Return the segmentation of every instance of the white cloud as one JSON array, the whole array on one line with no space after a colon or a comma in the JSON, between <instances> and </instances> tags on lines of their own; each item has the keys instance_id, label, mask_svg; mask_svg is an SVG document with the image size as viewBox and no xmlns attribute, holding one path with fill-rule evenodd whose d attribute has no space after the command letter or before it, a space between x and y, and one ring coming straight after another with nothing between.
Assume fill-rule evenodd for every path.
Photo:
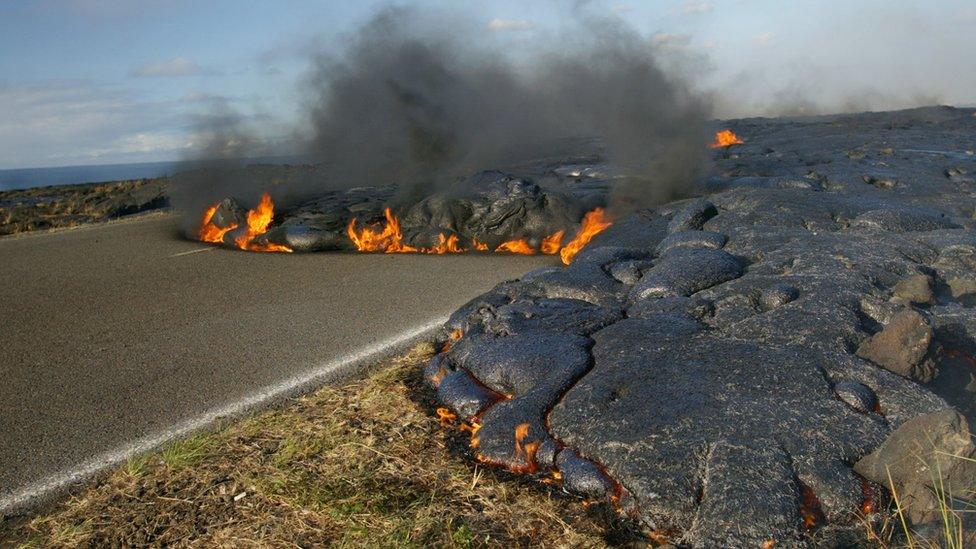
<instances>
[{"instance_id":1,"label":"white cloud","mask_svg":"<svg viewBox=\"0 0 976 549\"><path fill-rule=\"evenodd\" d=\"M650 39L653 46L663 51L683 51L692 49L691 40L691 35L687 34L677 34L660 32L652 35Z\"/></svg>"},{"instance_id":2,"label":"white cloud","mask_svg":"<svg viewBox=\"0 0 976 549\"><path fill-rule=\"evenodd\" d=\"M135 68L129 73L133 76L142 77L175 77L199 74L203 72L200 66L194 61L182 57L178 57L170 60L155 62L151 62Z\"/></svg>"},{"instance_id":3,"label":"white cloud","mask_svg":"<svg viewBox=\"0 0 976 549\"><path fill-rule=\"evenodd\" d=\"M163 140L150 137L153 133L177 135L184 131L185 118L177 102L151 102L143 100L134 91L85 82L65 82L48 81L16 86L0 86L0 168L86 163L95 156L108 158L113 161L130 161L159 159L143 152L153 147L167 146ZM114 153L106 148L121 149Z\"/></svg>"},{"instance_id":4,"label":"white cloud","mask_svg":"<svg viewBox=\"0 0 976 549\"><path fill-rule=\"evenodd\" d=\"M714 10L714 5L708 2L693 0L684 0L679 7L680 12L687 15L708 13Z\"/></svg>"},{"instance_id":5,"label":"white cloud","mask_svg":"<svg viewBox=\"0 0 976 549\"><path fill-rule=\"evenodd\" d=\"M504 19L496 18L489 21L487 27L489 30L496 31L523 30L531 29L533 26L532 22L527 20L509 19Z\"/></svg>"},{"instance_id":6,"label":"white cloud","mask_svg":"<svg viewBox=\"0 0 976 549\"><path fill-rule=\"evenodd\" d=\"M761 46L769 46L773 44L776 37L775 33L770 32L766 32L759 35L754 39L756 43Z\"/></svg>"},{"instance_id":7,"label":"white cloud","mask_svg":"<svg viewBox=\"0 0 976 549\"><path fill-rule=\"evenodd\" d=\"M624 13L629 12L634 10L634 7L632 5L624 4L617 4L612 6L611 10L615 13Z\"/></svg>"}]
</instances>

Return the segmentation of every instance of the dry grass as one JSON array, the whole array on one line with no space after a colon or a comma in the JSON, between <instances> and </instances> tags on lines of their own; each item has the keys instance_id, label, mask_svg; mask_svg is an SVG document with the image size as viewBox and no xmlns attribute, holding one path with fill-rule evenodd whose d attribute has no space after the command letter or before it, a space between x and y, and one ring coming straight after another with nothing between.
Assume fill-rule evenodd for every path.
<instances>
[{"instance_id":1,"label":"dry grass","mask_svg":"<svg viewBox=\"0 0 976 549\"><path fill-rule=\"evenodd\" d=\"M890 495L890 511L879 525L867 525L868 540L885 549L905 548L912 549L962 549L976 546L976 531L972 530L973 515L976 511L976 492L967 489L961 493L955 492L950 485L945 484L938 460L929 461L921 456L916 457L927 464L932 476L932 492L938 504L938 520L934 527L928 527L923 531L916 530L908 519L908 510L904 507L902 499L889 470L887 488ZM948 457L972 462L974 459L963 456L943 454Z\"/></svg>"},{"instance_id":2,"label":"dry grass","mask_svg":"<svg viewBox=\"0 0 976 549\"><path fill-rule=\"evenodd\" d=\"M193 437L129 462L96 484L41 514L27 520L0 525L0 545L14 544L29 547L174 546L244 546L283 547L329 545L344 547L431 546L462 547L491 545L600 546L627 539L628 531L613 520L614 512L593 507L584 510L579 501L531 481L475 466L469 459L459 459L463 439L444 431L430 413L430 403L417 399L420 365L433 351L427 344L385 364L367 379L338 387L327 387L278 409L236 422L218 431Z\"/></svg>"}]
</instances>

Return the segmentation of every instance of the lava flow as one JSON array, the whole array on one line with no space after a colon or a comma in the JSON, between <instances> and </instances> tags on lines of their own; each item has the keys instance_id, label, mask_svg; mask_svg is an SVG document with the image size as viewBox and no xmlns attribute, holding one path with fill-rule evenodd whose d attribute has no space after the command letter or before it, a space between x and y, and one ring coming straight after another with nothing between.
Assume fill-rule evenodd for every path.
<instances>
[{"instance_id":1,"label":"lava flow","mask_svg":"<svg viewBox=\"0 0 976 549\"><path fill-rule=\"evenodd\" d=\"M289 253L294 250L286 246L267 242L261 243L253 241L256 237L266 232L274 217L274 205L269 193L263 193L257 206L248 211L246 216L247 226L245 232L235 237L234 242L239 249L260 252L282 252ZM238 227L236 223L224 228L218 227L211 222L219 204L215 204L209 207L204 214L197 236L201 241L213 243L223 244L225 235Z\"/></svg>"},{"instance_id":2,"label":"lava flow","mask_svg":"<svg viewBox=\"0 0 976 549\"><path fill-rule=\"evenodd\" d=\"M726 129L716 133L714 141L709 146L714 149L721 148L728 148L734 145L740 145L746 143L731 130Z\"/></svg>"},{"instance_id":3,"label":"lava flow","mask_svg":"<svg viewBox=\"0 0 976 549\"><path fill-rule=\"evenodd\" d=\"M399 220L388 207L384 212L385 223L381 226L357 228L357 218L351 219L346 228L347 236L359 252L406 253L422 253L431 254L464 253L471 251L489 252L489 245L472 238L470 249L462 247L456 235L446 236L443 232L439 236L439 244L425 248L405 244ZM580 230L574 238L563 247L562 242L565 233L561 230L543 238L538 249L534 248L526 239L515 239L503 242L494 248L494 252L527 255L533 255L537 253L552 255L559 253L564 264L568 265L576 254L595 236L611 225L602 208L597 208L584 215Z\"/></svg>"},{"instance_id":4,"label":"lava flow","mask_svg":"<svg viewBox=\"0 0 976 549\"><path fill-rule=\"evenodd\" d=\"M562 261L565 265L569 265L580 250L590 242L596 235L605 230L612 225L609 219L605 216L603 208L596 208L585 215L581 223L581 228L577 234L560 252L560 256Z\"/></svg>"},{"instance_id":5,"label":"lava flow","mask_svg":"<svg viewBox=\"0 0 976 549\"><path fill-rule=\"evenodd\" d=\"M204 242L223 244L224 237L226 233L238 227L236 223L224 228L218 227L212 223L212 219L218 208L219 204L214 204L207 209L203 216L200 227L197 232L197 237Z\"/></svg>"}]
</instances>

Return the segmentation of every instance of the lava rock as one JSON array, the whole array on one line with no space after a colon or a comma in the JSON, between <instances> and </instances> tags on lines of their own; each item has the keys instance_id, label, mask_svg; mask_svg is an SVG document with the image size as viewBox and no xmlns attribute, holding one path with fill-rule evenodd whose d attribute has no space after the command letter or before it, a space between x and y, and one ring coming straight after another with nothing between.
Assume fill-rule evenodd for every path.
<instances>
[{"instance_id":1,"label":"lava rock","mask_svg":"<svg viewBox=\"0 0 976 549\"><path fill-rule=\"evenodd\" d=\"M255 238L255 242L259 244L269 243L287 246L296 252L339 251L351 251L355 249L345 233L334 231L327 231L304 225L292 224L278 226Z\"/></svg>"},{"instance_id":2,"label":"lava rock","mask_svg":"<svg viewBox=\"0 0 976 549\"><path fill-rule=\"evenodd\" d=\"M480 382L495 392L518 397L534 390L536 398L555 399L580 375L588 368L590 359L588 349L591 341L587 338L567 333L534 331L503 337L486 334L467 335L453 345L448 353L451 362L473 374Z\"/></svg>"},{"instance_id":3,"label":"lava rock","mask_svg":"<svg viewBox=\"0 0 976 549\"><path fill-rule=\"evenodd\" d=\"M484 323L486 332L497 335L513 335L527 332L556 331L587 335L622 318L623 314L620 308L601 307L581 300L557 298L553 299L542 298L537 300L521 299L495 309L494 315L486 318Z\"/></svg>"},{"instance_id":4,"label":"lava rock","mask_svg":"<svg viewBox=\"0 0 976 549\"><path fill-rule=\"evenodd\" d=\"M934 343L933 331L922 315L912 310L906 310L892 318L890 323L880 332L864 341L856 351L857 356L864 358L902 376L924 382L930 381L936 373L936 364L933 356L938 348Z\"/></svg>"},{"instance_id":5,"label":"lava rock","mask_svg":"<svg viewBox=\"0 0 976 549\"><path fill-rule=\"evenodd\" d=\"M700 198L691 201L680 210L674 214L668 226L668 232L671 233L688 230L700 230L706 221L715 216L718 212L714 204L704 198Z\"/></svg>"},{"instance_id":6,"label":"lava rock","mask_svg":"<svg viewBox=\"0 0 976 549\"><path fill-rule=\"evenodd\" d=\"M786 304L796 299L799 295L799 290L790 284L779 283L767 288L762 289L759 294L756 302L763 311L768 311Z\"/></svg>"},{"instance_id":7,"label":"lava rock","mask_svg":"<svg viewBox=\"0 0 976 549\"><path fill-rule=\"evenodd\" d=\"M475 417L483 410L493 403L499 400L502 396L487 389L473 377L463 370L457 370L446 375L438 384L437 397L440 402L447 406L463 418Z\"/></svg>"},{"instance_id":8,"label":"lava rock","mask_svg":"<svg viewBox=\"0 0 976 549\"><path fill-rule=\"evenodd\" d=\"M693 298L682 296L671 296L655 299L645 299L632 304L627 310L627 316L633 318L640 318L655 315L674 315L697 321L714 314L714 304L707 299Z\"/></svg>"},{"instance_id":9,"label":"lava rock","mask_svg":"<svg viewBox=\"0 0 976 549\"><path fill-rule=\"evenodd\" d=\"M224 198L217 206L209 222L220 229L225 229L234 226L242 226L246 225L246 210L242 207L232 198Z\"/></svg>"},{"instance_id":10,"label":"lava rock","mask_svg":"<svg viewBox=\"0 0 976 549\"><path fill-rule=\"evenodd\" d=\"M709 231L691 230L686 231L681 231L672 233L662 240L656 249L656 254L660 256L675 248L704 248L721 249L725 244L728 238L723 234Z\"/></svg>"},{"instance_id":11,"label":"lava rock","mask_svg":"<svg viewBox=\"0 0 976 549\"><path fill-rule=\"evenodd\" d=\"M742 268L738 261L731 255L723 250L701 249L680 249L673 251L656 262L654 266L646 272L630 293L629 300L634 301L650 298L674 296L688 296L699 291L741 276Z\"/></svg>"},{"instance_id":12,"label":"lava rock","mask_svg":"<svg viewBox=\"0 0 976 549\"><path fill-rule=\"evenodd\" d=\"M703 449L726 442L748 457L738 461L729 478L755 479L755 484L741 483L724 498L719 492L715 509L729 508L748 493L759 500L776 502L768 509L757 503L739 516L741 524L767 524L756 517L770 512L769 520L793 533L797 522L780 522L799 513L795 489L780 483L794 478L788 464L793 460L812 463L807 472L814 477L834 477L837 473L833 463L855 460L877 446L887 436L888 428L874 417L856 412L835 398L822 373L833 361L803 347L719 339L708 332L693 334L649 330L644 319L624 319L594 334L593 368L566 393L549 415L553 436L586 455L596 457L637 500L645 516L685 531L703 509L697 495L708 470ZM684 532L688 539L715 539L707 524L697 520L695 530ZM851 477L844 477L854 488L861 486ZM765 464L751 470L753 460ZM752 450L740 449L745 444L756 445Z\"/></svg>"},{"instance_id":13,"label":"lava rock","mask_svg":"<svg viewBox=\"0 0 976 549\"><path fill-rule=\"evenodd\" d=\"M853 221L856 225L896 232L925 231L954 228L959 226L943 215L899 209L876 209L860 215Z\"/></svg>"},{"instance_id":14,"label":"lava rock","mask_svg":"<svg viewBox=\"0 0 976 549\"><path fill-rule=\"evenodd\" d=\"M923 274L916 274L899 281L892 289L892 296L905 303L910 304L927 305L934 303L934 294L932 288L933 281L931 276Z\"/></svg>"},{"instance_id":15,"label":"lava rock","mask_svg":"<svg viewBox=\"0 0 976 549\"><path fill-rule=\"evenodd\" d=\"M761 439L749 444L719 441L709 447L705 465L701 501L688 534L682 539L683 543L700 548L745 546L760 547L770 540L788 540L794 537L800 499L794 473L790 465L789 456L770 441ZM762 493L766 497L751 497Z\"/></svg>"},{"instance_id":16,"label":"lava rock","mask_svg":"<svg viewBox=\"0 0 976 549\"><path fill-rule=\"evenodd\" d=\"M881 445L854 465L854 471L884 486L894 485L901 506L913 524L924 524L941 520L940 503L936 494L941 490L950 488L954 494L972 493L976 488L976 449L968 423L962 415L952 409L918 416L904 423Z\"/></svg>"},{"instance_id":17,"label":"lava rock","mask_svg":"<svg viewBox=\"0 0 976 549\"><path fill-rule=\"evenodd\" d=\"M839 382L834 385L834 391L838 398L856 410L863 413L870 413L876 411L878 404L877 396L870 388L860 383L845 380Z\"/></svg>"},{"instance_id":18,"label":"lava rock","mask_svg":"<svg viewBox=\"0 0 976 549\"><path fill-rule=\"evenodd\" d=\"M598 465L591 461L583 458L573 449L566 449L558 453L556 465L562 476L563 486L566 490L593 500L609 500L617 496L615 486L611 479L602 471Z\"/></svg>"},{"instance_id":19,"label":"lava rock","mask_svg":"<svg viewBox=\"0 0 976 549\"><path fill-rule=\"evenodd\" d=\"M653 266L653 262L649 260L625 260L627 261L616 262L609 265L604 269L614 278L624 284L631 285L635 284L640 278L645 270Z\"/></svg>"}]
</instances>

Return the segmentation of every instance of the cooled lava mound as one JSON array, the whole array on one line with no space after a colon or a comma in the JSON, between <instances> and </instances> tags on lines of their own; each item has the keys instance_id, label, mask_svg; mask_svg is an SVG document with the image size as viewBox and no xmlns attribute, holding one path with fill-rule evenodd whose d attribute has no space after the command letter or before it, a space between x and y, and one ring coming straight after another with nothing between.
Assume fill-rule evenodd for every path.
<instances>
[{"instance_id":1,"label":"cooled lava mound","mask_svg":"<svg viewBox=\"0 0 976 549\"><path fill-rule=\"evenodd\" d=\"M728 123L744 142L720 151L704 197L671 203L624 218L596 237L568 267L545 268L502 284L459 309L444 328L445 351L433 359L424 373L443 404L442 417L463 419L476 459L515 471L559 478L567 490L610 503L671 543L700 547L863 544L866 525L888 512L887 488L896 486L912 522L921 527L938 513L932 479L950 480L957 495L976 489L976 467L961 458L919 468L915 457L976 456L968 430L976 378L976 231L976 120L972 110L946 108L789 120L741 120ZM965 357L962 365L946 361L946 356Z\"/></svg>"},{"instance_id":2,"label":"cooled lava mound","mask_svg":"<svg viewBox=\"0 0 976 549\"><path fill-rule=\"evenodd\" d=\"M714 142L715 174L702 183L698 197L643 210L610 222L602 209L619 172L592 157L542 163L524 172L484 172L395 212L387 208L395 188L377 187L337 191L276 214L269 196L248 212L229 198L207 210L195 238L260 252L339 250L396 253L559 253L564 261L503 283L457 310L439 335L444 348L423 372L444 408L437 410L445 424L470 431L472 453L477 460L555 482L592 502L604 501L639 523L655 539L695 547L844 545L865 543L867 528L891 518L890 489L895 488L914 528L938 521L940 486L951 484L954 495L976 492L976 450L968 430L976 410L976 121L973 110L944 107L842 116L728 121Z\"/></svg>"}]
</instances>

